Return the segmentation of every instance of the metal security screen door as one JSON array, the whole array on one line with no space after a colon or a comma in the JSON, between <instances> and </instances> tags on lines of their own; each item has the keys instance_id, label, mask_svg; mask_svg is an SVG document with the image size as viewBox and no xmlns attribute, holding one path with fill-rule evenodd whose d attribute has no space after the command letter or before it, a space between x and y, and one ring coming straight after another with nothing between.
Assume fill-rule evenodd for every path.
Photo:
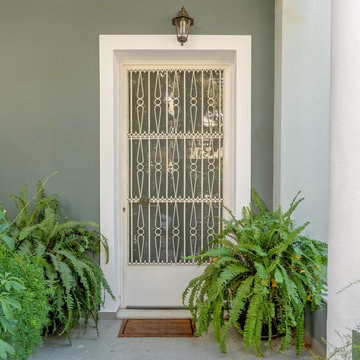
<instances>
[{"instance_id":1,"label":"metal security screen door","mask_svg":"<svg viewBox=\"0 0 360 360\"><path fill-rule=\"evenodd\" d=\"M127 257L124 266L124 306L161 307L181 306L181 294L188 281L201 271L193 261L185 258L190 255L196 255L214 239L214 234L220 231L221 205L224 201L224 98L225 68L217 66L194 67L178 66L159 67L155 66L135 66L126 68L128 121L127 143L128 159L128 232L125 252Z\"/></svg>"}]
</instances>

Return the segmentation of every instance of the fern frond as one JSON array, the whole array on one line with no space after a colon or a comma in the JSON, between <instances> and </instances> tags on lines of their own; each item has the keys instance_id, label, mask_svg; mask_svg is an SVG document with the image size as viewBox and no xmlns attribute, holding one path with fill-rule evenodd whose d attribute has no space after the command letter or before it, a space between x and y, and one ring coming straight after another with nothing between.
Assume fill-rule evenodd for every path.
<instances>
[{"instance_id":1,"label":"fern frond","mask_svg":"<svg viewBox=\"0 0 360 360\"><path fill-rule=\"evenodd\" d=\"M247 312L245 325L244 328L244 341L245 347L250 347L253 342L254 344L254 340L256 328L256 324L261 305L262 300L262 296L258 289L256 289L255 288L253 297L250 301L249 307Z\"/></svg>"},{"instance_id":2,"label":"fern frond","mask_svg":"<svg viewBox=\"0 0 360 360\"><path fill-rule=\"evenodd\" d=\"M263 321L263 310L260 308L257 315L255 328L254 330L253 343L254 349L255 351L258 356L262 356L261 351L261 337Z\"/></svg>"},{"instance_id":3,"label":"fern frond","mask_svg":"<svg viewBox=\"0 0 360 360\"><path fill-rule=\"evenodd\" d=\"M295 337L296 345L296 353L297 355L301 355L301 350L303 346L304 332L304 316L301 316L299 320L298 321L296 328L296 333Z\"/></svg>"},{"instance_id":4,"label":"fern frond","mask_svg":"<svg viewBox=\"0 0 360 360\"><path fill-rule=\"evenodd\" d=\"M259 196L257 192L253 187L252 189L252 200L254 203L256 208L261 212L266 212L266 207L264 203L260 197Z\"/></svg>"},{"instance_id":5,"label":"fern frond","mask_svg":"<svg viewBox=\"0 0 360 360\"><path fill-rule=\"evenodd\" d=\"M288 210L284 215L286 216L284 217L290 218L290 217L295 210L298 206L304 199L304 198L297 199L301 192L302 191L298 191L298 192L292 201Z\"/></svg>"},{"instance_id":6,"label":"fern frond","mask_svg":"<svg viewBox=\"0 0 360 360\"><path fill-rule=\"evenodd\" d=\"M69 267L66 263L62 261L58 261L58 266L60 278L65 289L66 297L66 306L69 311L73 308L74 304L73 299L71 295L71 291L73 287L75 281L70 268Z\"/></svg>"},{"instance_id":7,"label":"fern frond","mask_svg":"<svg viewBox=\"0 0 360 360\"><path fill-rule=\"evenodd\" d=\"M267 272L265 268L261 263L255 262L254 265L257 271L257 275L260 279L265 280L267 280Z\"/></svg>"},{"instance_id":8,"label":"fern frond","mask_svg":"<svg viewBox=\"0 0 360 360\"><path fill-rule=\"evenodd\" d=\"M221 341L221 333L223 314L223 300L221 296L218 296L214 302L213 305L213 326L215 339L219 342Z\"/></svg>"},{"instance_id":9,"label":"fern frond","mask_svg":"<svg viewBox=\"0 0 360 360\"><path fill-rule=\"evenodd\" d=\"M229 313L229 322L233 323L238 320L242 311L243 311L249 296L251 292L253 283L255 278L255 276L250 276L244 280L237 290L235 297L233 299L232 303L232 307Z\"/></svg>"},{"instance_id":10,"label":"fern frond","mask_svg":"<svg viewBox=\"0 0 360 360\"><path fill-rule=\"evenodd\" d=\"M57 252L59 253L58 254L62 255L69 260L70 264L73 269L72 273L79 277L80 281L83 286L85 291L86 300L89 304L91 300L91 295L90 290L89 283L84 272L84 268L85 268L90 276L92 283L96 283L96 277L92 272L90 268L80 260L70 253L69 251L65 250L61 250Z\"/></svg>"},{"instance_id":11,"label":"fern frond","mask_svg":"<svg viewBox=\"0 0 360 360\"><path fill-rule=\"evenodd\" d=\"M224 268L217 279L217 287L221 290L232 280L239 275L248 272L250 270L241 264L237 263L232 263Z\"/></svg>"}]
</instances>

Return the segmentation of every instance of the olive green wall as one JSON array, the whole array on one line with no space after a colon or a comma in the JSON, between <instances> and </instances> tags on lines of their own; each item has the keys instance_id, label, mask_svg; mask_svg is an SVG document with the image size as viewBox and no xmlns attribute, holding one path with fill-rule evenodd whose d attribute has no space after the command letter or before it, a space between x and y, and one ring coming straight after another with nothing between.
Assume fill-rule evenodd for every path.
<instances>
[{"instance_id":1,"label":"olive green wall","mask_svg":"<svg viewBox=\"0 0 360 360\"><path fill-rule=\"evenodd\" d=\"M318 346L311 344L314 350L315 346L317 351L321 356L325 357L326 351L327 327L327 301L323 301L321 307L317 308L314 312L310 311L309 307L306 308L305 315L305 330L307 330L312 337L317 342Z\"/></svg>"},{"instance_id":2,"label":"olive green wall","mask_svg":"<svg viewBox=\"0 0 360 360\"><path fill-rule=\"evenodd\" d=\"M195 19L192 34L249 34L253 35L252 106L252 183L271 207L272 201L273 153L274 0L187 0L179 2L164 0L0 0L0 195L0 199L11 215L14 211L7 196L16 191L23 183L32 184L57 170L58 174L50 180L47 187L48 191L58 193L66 214L71 217L99 221L99 83L98 40L99 34L174 34L174 29L170 21L183 4Z\"/></svg>"}]
</instances>

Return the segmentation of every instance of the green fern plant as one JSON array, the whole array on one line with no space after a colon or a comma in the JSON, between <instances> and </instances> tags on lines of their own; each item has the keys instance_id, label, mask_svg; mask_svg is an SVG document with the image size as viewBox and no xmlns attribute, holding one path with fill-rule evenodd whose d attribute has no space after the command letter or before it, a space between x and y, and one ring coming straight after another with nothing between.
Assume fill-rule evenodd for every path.
<instances>
[{"instance_id":1,"label":"green fern plant","mask_svg":"<svg viewBox=\"0 0 360 360\"><path fill-rule=\"evenodd\" d=\"M50 298L50 323L47 329L48 333L69 334L74 325L83 317L85 329L88 323L89 318L93 318L97 330L98 320L98 310L104 302L106 292L114 297L100 267L94 259L94 254L99 253L101 244L104 248L106 253L106 262L108 258L108 249L107 240L97 230L89 230L89 227L97 227L98 225L92 222L70 221L66 218L62 219L59 205L56 195L44 196L43 184L39 183L39 189L32 210L29 206L26 186L21 189L18 196L11 196L17 207L18 214L8 231L8 235L15 240L15 251L25 254L33 258L43 266L44 274L51 291Z\"/></svg>"},{"instance_id":2,"label":"green fern plant","mask_svg":"<svg viewBox=\"0 0 360 360\"><path fill-rule=\"evenodd\" d=\"M7 341L1 340L4 338L6 333L14 334L15 330L13 323L14 322L13 309L21 310L21 304L17 300L13 298L12 293L21 291L25 289L25 288L18 278L11 276L10 272L4 274L0 274L0 336L1 334L0 343L0 358L7 359L8 355L15 355L15 351L14 347L10 345Z\"/></svg>"},{"instance_id":3,"label":"green fern plant","mask_svg":"<svg viewBox=\"0 0 360 360\"><path fill-rule=\"evenodd\" d=\"M49 291L45 281L42 269L36 262L31 260L28 256L19 254L11 250L4 244L0 244L0 266L2 277L0 274L0 291L3 304L0 311L0 339L10 345L14 351L9 354L8 359L27 359L30 353L38 346L42 344L42 331L48 322L48 315L49 311L48 296ZM4 357L3 352L0 357Z\"/></svg>"},{"instance_id":4,"label":"green fern plant","mask_svg":"<svg viewBox=\"0 0 360 360\"><path fill-rule=\"evenodd\" d=\"M196 324L198 337L207 331L212 321L216 340L220 343L221 352L226 352L226 336L233 325L243 336L245 347L252 347L257 354L261 356L261 334L263 325L267 326L269 334L267 344L271 346L272 326L276 322L278 332L283 335L280 352L286 349L290 342L294 330L296 345L296 353L299 354L303 345L304 327L304 313L307 303L312 310L321 304L321 296L324 285L324 267L326 263L326 244L313 240L301 235L308 223L297 228L290 216L303 199L298 199L299 192L292 202L288 211L284 212L279 208L276 212L267 211L264 204L254 189L252 193L253 203L243 210L243 219L236 219L231 211L229 220L222 219L223 229L216 237L210 247L197 256L189 258L197 261L199 265L208 263L202 275L192 280L183 293L184 306L188 306ZM244 325L239 322L240 317L245 319Z\"/></svg>"}]
</instances>

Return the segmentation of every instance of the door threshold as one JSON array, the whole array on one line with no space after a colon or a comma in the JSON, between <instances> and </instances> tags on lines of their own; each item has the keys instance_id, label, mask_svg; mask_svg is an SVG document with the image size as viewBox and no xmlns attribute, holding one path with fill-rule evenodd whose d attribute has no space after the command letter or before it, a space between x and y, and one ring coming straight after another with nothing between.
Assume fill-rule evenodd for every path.
<instances>
[{"instance_id":1,"label":"door threshold","mask_svg":"<svg viewBox=\"0 0 360 360\"><path fill-rule=\"evenodd\" d=\"M117 319L123 319L127 318L134 319L155 319L153 318L161 319L161 318L181 319L192 318L192 317L188 309L133 309L119 308L116 314Z\"/></svg>"}]
</instances>

